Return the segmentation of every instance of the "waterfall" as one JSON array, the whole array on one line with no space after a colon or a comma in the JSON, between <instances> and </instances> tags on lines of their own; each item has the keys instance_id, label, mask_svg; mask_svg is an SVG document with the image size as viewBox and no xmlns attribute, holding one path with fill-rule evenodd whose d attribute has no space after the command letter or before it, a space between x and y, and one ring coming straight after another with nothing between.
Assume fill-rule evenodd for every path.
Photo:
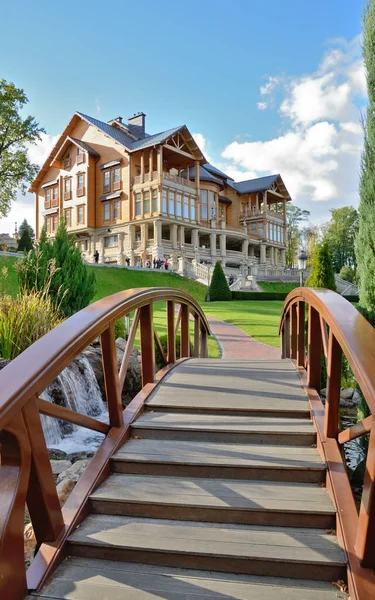
<instances>
[{"instance_id":1,"label":"waterfall","mask_svg":"<svg viewBox=\"0 0 375 600\"><path fill-rule=\"evenodd\" d=\"M93 369L88 359L81 355L63 370L57 378L54 385L58 387L66 407L76 412L93 417L104 422L108 422L108 414L107 407L102 398L101 392ZM63 423L56 419L42 415L41 418L47 446L60 449L66 452L86 451L97 448L103 439L104 435L76 425L69 424L70 432L66 434ZM40 397L52 403L53 399L52 385Z\"/></svg>"}]
</instances>

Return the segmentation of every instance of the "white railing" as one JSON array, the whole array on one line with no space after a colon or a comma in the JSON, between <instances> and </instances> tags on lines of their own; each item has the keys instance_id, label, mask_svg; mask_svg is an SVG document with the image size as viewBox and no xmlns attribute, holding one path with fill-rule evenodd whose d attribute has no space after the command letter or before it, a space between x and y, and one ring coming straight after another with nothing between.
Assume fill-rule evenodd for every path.
<instances>
[{"instance_id":1,"label":"white railing","mask_svg":"<svg viewBox=\"0 0 375 600\"><path fill-rule=\"evenodd\" d=\"M335 279L337 292L344 296L345 295L358 295L359 291L357 286L354 284L342 279L337 275L335 273Z\"/></svg>"},{"instance_id":2,"label":"white railing","mask_svg":"<svg viewBox=\"0 0 375 600\"><path fill-rule=\"evenodd\" d=\"M190 181L180 176L171 174L167 172L163 172L163 179L179 184L183 186L191 188L196 189L196 187L195 182Z\"/></svg>"}]
</instances>

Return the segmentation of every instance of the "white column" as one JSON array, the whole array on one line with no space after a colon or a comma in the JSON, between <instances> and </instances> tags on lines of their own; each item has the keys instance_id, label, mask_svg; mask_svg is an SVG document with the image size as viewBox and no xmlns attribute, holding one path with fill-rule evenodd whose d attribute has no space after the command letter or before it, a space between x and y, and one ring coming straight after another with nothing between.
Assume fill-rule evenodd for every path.
<instances>
[{"instance_id":1,"label":"white column","mask_svg":"<svg viewBox=\"0 0 375 600\"><path fill-rule=\"evenodd\" d=\"M223 257L227 256L226 255L226 234L220 234L219 238L220 246L220 255Z\"/></svg>"},{"instance_id":2,"label":"white column","mask_svg":"<svg viewBox=\"0 0 375 600\"><path fill-rule=\"evenodd\" d=\"M124 248L124 239L125 235L124 232L119 232L118 235L118 249L117 264L120 265L124 265L125 263Z\"/></svg>"},{"instance_id":3,"label":"white column","mask_svg":"<svg viewBox=\"0 0 375 600\"><path fill-rule=\"evenodd\" d=\"M182 225L180 225L179 228L179 244L180 248L184 247L185 243L185 227Z\"/></svg>"},{"instance_id":4,"label":"white column","mask_svg":"<svg viewBox=\"0 0 375 600\"><path fill-rule=\"evenodd\" d=\"M264 244L260 244L260 262L261 264L265 264L266 262L266 245Z\"/></svg>"},{"instance_id":5,"label":"white column","mask_svg":"<svg viewBox=\"0 0 375 600\"><path fill-rule=\"evenodd\" d=\"M191 237L193 248L199 248L199 233L198 229L192 229L192 235Z\"/></svg>"},{"instance_id":6,"label":"white column","mask_svg":"<svg viewBox=\"0 0 375 600\"><path fill-rule=\"evenodd\" d=\"M145 153L141 152L140 163L140 171L141 183L145 182L144 181L144 154Z\"/></svg>"},{"instance_id":7,"label":"white column","mask_svg":"<svg viewBox=\"0 0 375 600\"><path fill-rule=\"evenodd\" d=\"M249 254L250 258L254 258L254 252L255 248L253 244L250 244L249 249Z\"/></svg>"},{"instance_id":8,"label":"white column","mask_svg":"<svg viewBox=\"0 0 375 600\"><path fill-rule=\"evenodd\" d=\"M170 227L170 238L172 242L172 247L175 251L177 248L177 231L178 225L176 224L171 224Z\"/></svg>"},{"instance_id":9,"label":"white column","mask_svg":"<svg viewBox=\"0 0 375 600\"><path fill-rule=\"evenodd\" d=\"M285 249L281 249L280 251L280 255L281 263L282 267L285 267L285 259L286 251Z\"/></svg>"},{"instance_id":10,"label":"white column","mask_svg":"<svg viewBox=\"0 0 375 600\"><path fill-rule=\"evenodd\" d=\"M248 256L248 240L246 239L247 240L243 240L242 245L242 252L244 256L244 259L247 260Z\"/></svg>"},{"instance_id":11,"label":"white column","mask_svg":"<svg viewBox=\"0 0 375 600\"><path fill-rule=\"evenodd\" d=\"M216 233L211 233L210 236L210 250L211 256L216 256Z\"/></svg>"},{"instance_id":12,"label":"white column","mask_svg":"<svg viewBox=\"0 0 375 600\"><path fill-rule=\"evenodd\" d=\"M275 258L274 247L272 246L270 246L269 251L271 265L274 265L275 263Z\"/></svg>"},{"instance_id":13,"label":"white column","mask_svg":"<svg viewBox=\"0 0 375 600\"><path fill-rule=\"evenodd\" d=\"M104 237L102 236L99 241L99 262L100 264L104 264L105 260L105 253L104 255L105 250L104 241Z\"/></svg>"}]
</instances>

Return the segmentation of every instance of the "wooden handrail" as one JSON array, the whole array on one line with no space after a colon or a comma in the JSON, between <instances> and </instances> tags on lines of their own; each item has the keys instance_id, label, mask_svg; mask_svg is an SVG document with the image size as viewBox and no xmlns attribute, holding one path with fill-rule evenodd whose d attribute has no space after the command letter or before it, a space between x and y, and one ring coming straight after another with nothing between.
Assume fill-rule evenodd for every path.
<instances>
[{"instance_id":1,"label":"wooden handrail","mask_svg":"<svg viewBox=\"0 0 375 600\"><path fill-rule=\"evenodd\" d=\"M316 392L320 393L320 375L322 351L327 361L327 393L323 420L322 409L316 410L316 422L320 443L320 447L325 457L329 456L328 465L334 470L331 474L333 493L338 503L338 519L342 526L342 536L346 543L350 567L357 577L358 586L363 584L369 574L358 573L359 564L366 570L375 569L375 329L352 304L335 292L324 289L299 288L292 291L286 298L281 316L279 332L282 336L283 358L294 358L305 346L304 336L305 314L297 328L295 315L296 307L306 303L308 307L307 375L303 375L305 368L300 360L295 363L305 384L308 396L316 401ZM350 490L349 484L339 448L340 445L364 434L370 434L370 440L359 517L356 513L354 501L349 501L343 495L343 489ZM342 355L346 357L371 412L371 416L339 433L339 412L341 369ZM337 463L337 457L340 457L341 467ZM351 519L347 518L346 509ZM342 477L347 478L344 484Z\"/></svg>"},{"instance_id":2,"label":"wooden handrail","mask_svg":"<svg viewBox=\"0 0 375 600\"><path fill-rule=\"evenodd\" d=\"M140 325L141 368L143 389L134 405L136 413L142 410L142 400L161 377L155 370L155 342L167 364L165 373L176 361L174 318L174 304L180 305L181 341L181 360L191 354L189 339L189 319L192 314L198 326L194 333L196 356L207 357L207 336L211 334L208 322L198 303L185 291L169 288L143 288L123 291L98 301L72 316L27 349L0 372L0 433L1 455L0 478L0 564L6 567L0 579L0 597L15 600L23 600L28 591L24 561L23 545L24 511L27 504L39 548L53 543L55 550L48 549L51 558L46 561L40 550L30 568L32 585L39 585L51 570L64 546L68 533L86 509L89 494L108 468L110 456L126 438L134 413L130 405L123 411L121 394L138 325ZM101 432L106 436L89 468L90 474L82 476L82 484L73 498L62 511L58 499L40 418L41 413ZM93 418L45 401L39 397L61 372L99 335L101 343L103 371L109 417L108 425ZM168 359L165 354L153 325L153 303L166 301L168 321ZM115 341L115 324L117 320L136 311L121 365L119 370Z\"/></svg>"}]
</instances>

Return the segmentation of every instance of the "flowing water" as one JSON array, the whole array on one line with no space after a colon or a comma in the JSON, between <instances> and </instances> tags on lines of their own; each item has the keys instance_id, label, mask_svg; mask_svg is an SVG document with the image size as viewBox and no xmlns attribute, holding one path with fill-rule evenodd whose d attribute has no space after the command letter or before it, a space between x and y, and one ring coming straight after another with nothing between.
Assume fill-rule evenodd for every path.
<instances>
[{"instance_id":1,"label":"flowing water","mask_svg":"<svg viewBox=\"0 0 375 600\"><path fill-rule=\"evenodd\" d=\"M64 398L64 403L66 407L81 414L90 416L104 422L108 422L108 413L106 405L103 400L95 374L90 363L86 357L81 356L64 369L56 379ZM71 425L71 433L66 433L57 419L42 415L42 424L46 440L47 447L59 449L67 452L86 451L95 450L100 444L103 439L104 435L79 426ZM51 391L48 387L41 396L44 400L53 402Z\"/></svg>"}]
</instances>

